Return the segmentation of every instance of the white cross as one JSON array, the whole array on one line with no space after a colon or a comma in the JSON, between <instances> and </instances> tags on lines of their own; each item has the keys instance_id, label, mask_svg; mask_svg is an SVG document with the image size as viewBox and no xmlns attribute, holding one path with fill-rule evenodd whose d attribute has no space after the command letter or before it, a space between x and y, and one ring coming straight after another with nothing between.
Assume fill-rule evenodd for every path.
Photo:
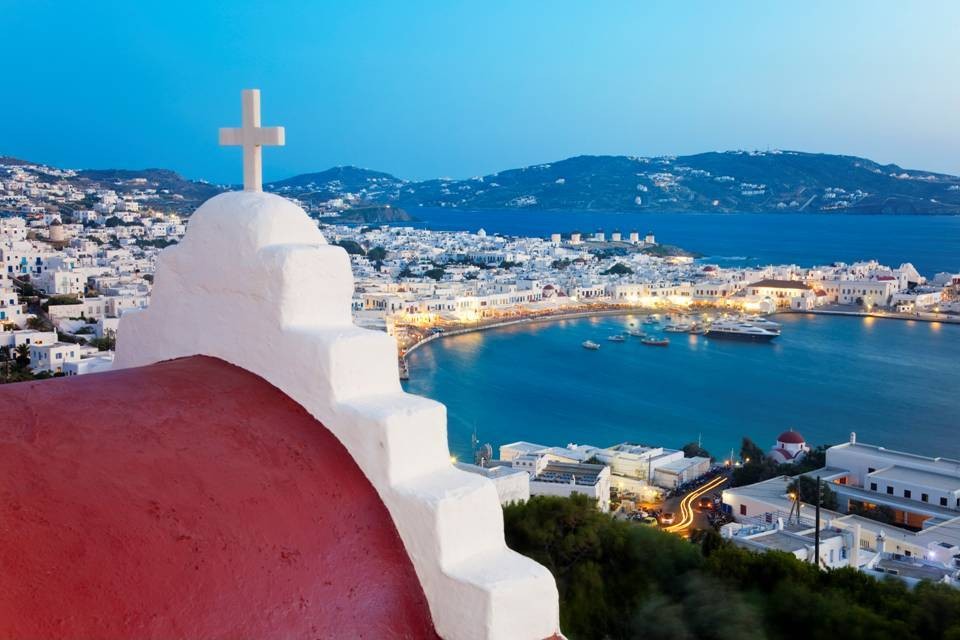
<instances>
[{"instance_id":1,"label":"white cross","mask_svg":"<svg viewBox=\"0 0 960 640\"><path fill-rule=\"evenodd\" d=\"M262 192L262 145L281 146L285 143L284 127L260 127L260 91L256 89L247 89L242 91L242 128L220 128L219 133L219 145L237 145L243 147L244 169L244 191Z\"/></svg>"}]
</instances>

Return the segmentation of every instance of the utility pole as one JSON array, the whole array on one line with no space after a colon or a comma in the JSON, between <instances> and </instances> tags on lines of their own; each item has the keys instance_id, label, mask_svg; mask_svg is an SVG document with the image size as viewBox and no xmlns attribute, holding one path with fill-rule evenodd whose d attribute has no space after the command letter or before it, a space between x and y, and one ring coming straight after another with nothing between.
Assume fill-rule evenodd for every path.
<instances>
[{"instance_id":1,"label":"utility pole","mask_svg":"<svg viewBox=\"0 0 960 640\"><path fill-rule=\"evenodd\" d=\"M821 479L819 475L816 478L816 491L815 514L815 558L814 562L819 570L820 557L819 555L820 541L820 516L821 494Z\"/></svg>"}]
</instances>

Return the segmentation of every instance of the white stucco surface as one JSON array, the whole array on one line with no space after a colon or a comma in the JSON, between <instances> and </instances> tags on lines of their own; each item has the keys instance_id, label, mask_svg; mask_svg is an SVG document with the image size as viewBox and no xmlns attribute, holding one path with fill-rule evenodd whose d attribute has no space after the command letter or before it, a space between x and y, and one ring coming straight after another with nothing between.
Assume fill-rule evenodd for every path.
<instances>
[{"instance_id":1,"label":"white stucco surface","mask_svg":"<svg viewBox=\"0 0 960 640\"><path fill-rule=\"evenodd\" d=\"M232 192L213 197L194 213L184 240L160 255L150 308L125 314L119 324L116 368L140 366L168 359L200 354L217 357L257 374L297 401L340 439L377 490L391 514L424 589L438 634L449 639L529 639L549 637L559 629L558 595L553 577L545 568L505 547L502 512L494 485L489 480L452 467L446 436L446 408L439 403L403 392L398 377L396 345L385 333L360 329L352 324L350 306L354 283L346 251L327 244L312 220L294 203L273 194Z\"/></svg>"}]
</instances>

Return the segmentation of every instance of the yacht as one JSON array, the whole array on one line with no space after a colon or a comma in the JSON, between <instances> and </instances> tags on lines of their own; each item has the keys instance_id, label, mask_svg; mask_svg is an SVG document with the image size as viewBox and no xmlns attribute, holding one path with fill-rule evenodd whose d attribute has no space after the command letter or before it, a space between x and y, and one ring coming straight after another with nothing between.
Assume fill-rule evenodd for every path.
<instances>
[{"instance_id":1,"label":"yacht","mask_svg":"<svg viewBox=\"0 0 960 640\"><path fill-rule=\"evenodd\" d=\"M679 333L685 333L691 331L691 324L684 322L679 322L666 325L663 330L666 332Z\"/></svg>"},{"instance_id":2,"label":"yacht","mask_svg":"<svg viewBox=\"0 0 960 640\"><path fill-rule=\"evenodd\" d=\"M618 334L614 335L612 335L608 337L608 341L613 342L625 342L626 338L622 335Z\"/></svg>"},{"instance_id":3,"label":"yacht","mask_svg":"<svg viewBox=\"0 0 960 640\"><path fill-rule=\"evenodd\" d=\"M663 347L668 346L670 342L668 338L645 337L641 341L641 343L647 346L659 346Z\"/></svg>"},{"instance_id":4,"label":"yacht","mask_svg":"<svg viewBox=\"0 0 960 640\"><path fill-rule=\"evenodd\" d=\"M779 332L781 328L780 324L767 318L758 316L757 317L753 317L748 320L749 323L756 326L772 330Z\"/></svg>"},{"instance_id":5,"label":"yacht","mask_svg":"<svg viewBox=\"0 0 960 640\"><path fill-rule=\"evenodd\" d=\"M646 318L643 323L647 325L654 325L659 323L659 321L657 317L652 315Z\"/></svg>"},{"instance_id":6,"label":"yacht","mask_svg":"<svg viewBox=\"0 0 960 640\"><path fill-rule=\"evenodd\" d=\"M646 336L645 332L642 331L637 329L629 329L627 332L628 335L634 337L642 338Z\"/></svg>"},{"instance_id":7,"label":"yacht","mask_svg":"<svg viewBox=\"0 0 960 640\"><path fill-rule=\"evenodd\" d=\"M582 343L582 347L589 350L599 350L600 344L594 342L590 340L587 340Z\"/></svg>"},{"instance_id":8,"label":"yacht","mask_svg":"<svg viewBox=\"0 0 960 640\"><path fill-rule=\"evenodd\" d=\"M723 320L712 323L705 335L709 338L718 338L768 342L781 335L779 327L775 329L757 325L756 323L739 320Z\"/></svg>"}]
</instances>

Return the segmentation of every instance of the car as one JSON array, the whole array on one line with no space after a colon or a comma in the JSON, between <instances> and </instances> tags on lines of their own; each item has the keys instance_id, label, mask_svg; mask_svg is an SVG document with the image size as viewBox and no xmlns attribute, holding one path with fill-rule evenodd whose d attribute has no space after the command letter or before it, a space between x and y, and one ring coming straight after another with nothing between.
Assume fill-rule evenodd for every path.
<instances>
[{"instance_id":1,"label":"car","mask_svg":"<svg viewBox=\"0 0 960 640\"><path fill-rule=\"evenodd\" d=\"M654 516L646 516L639 520L639 524L646 526L657 526L658 522Z\"/></svg>"},{"instance_id":2,"label":"car","mask_svg":"<svg viewBox=\"0 0 960 640\"><path fill-rule=\"evenodd\" d=\"M673 524L675 520L675 515L671 512L666 512L661 514L659 522L661 526L668 526Z\"/></svg>"},{"instance_id":3,"label":"car","mask_svg":"<svg viewBox=\"0 0 960 640\"><path fill-rule=\"evenodd\" d=\"M714 502L713 498L704 496L700 498L698 505L701 510L710 510L714 509Z\"/></svg>"}]
</instances>

